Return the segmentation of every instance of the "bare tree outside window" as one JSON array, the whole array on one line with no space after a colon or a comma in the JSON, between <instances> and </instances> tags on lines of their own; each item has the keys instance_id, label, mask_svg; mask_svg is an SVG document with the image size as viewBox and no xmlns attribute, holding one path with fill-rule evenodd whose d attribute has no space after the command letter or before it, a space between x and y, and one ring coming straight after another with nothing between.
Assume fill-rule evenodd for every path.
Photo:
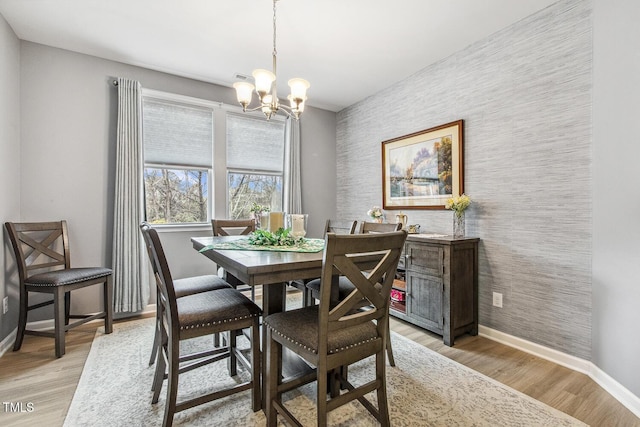
<instances>
[{"instance_id":1,"label":"bare tree outside window","mask_svg":"<svg viewBox=\"0 0 640 427\"><path fill-rule=\"evenodd\" d=\"M146 167L144 173L146 218L150 223L159 224L186 223L202 223L207 222L208 171L204 170L192 169L173 169Z\"/></svg>"},{"instance_id":2,"label":"bare tree outside window","mask_svg":"<svg viewBox=\"0 0 640 427\"><path fill-rule=\"evenodd\" d=\"M275 211L280 209L282 197L282 176L276 175L256 174L236 173L228 172L229 210L229 217L235 219L250 218L251 214L250 210L254 203L265 206L273 207Z\"/></svg>"}]
</instances>

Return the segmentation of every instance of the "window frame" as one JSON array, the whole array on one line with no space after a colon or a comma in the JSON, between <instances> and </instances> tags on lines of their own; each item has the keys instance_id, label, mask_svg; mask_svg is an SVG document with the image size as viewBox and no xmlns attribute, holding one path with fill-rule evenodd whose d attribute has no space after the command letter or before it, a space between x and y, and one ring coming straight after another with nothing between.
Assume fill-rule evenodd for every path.
<instances>
[{"instance_id":1,"label":"window frame","mask_svg":"<svg viewBox=\"0 0 640 427\"><path fill-rule=\"evenodd\" d=\"M228 113L247 115L266 120L261 111L249 112L243 112L241 107L220 102L146 88L142 88L140 102L142 113L142 103L145 98L182 104L188 106L203 107L211 110L213 131L211 168L206 170L208 174L207 207L207 223L183 223L157 224L158 228L164 231L189 231L200 232L211 229L210 220L219 215L229 215L229 200L228 175L229 171L243 173L282 176L283 189L281 203L284 204L284 194L289 178L285 162L289 142L286 138L286 122L284 117L278 116L272 116L270 120L282 121L285 127L284 140L283 168L281 174L257 169L228 168L226 156L226 121ZM192 166L150 163L144 162L144 142L141 137L143 153L141 176L144 197L142 201L143 209L146 209L145 203L146 193L144 187L144 170L147 166L156 168L202 170L202 166ZM220 209L220 201L224 201L223 214ZM221 189L220 180L225 181ZM141 117L141 125L144 126L144 121Z\"/></svg>"}]
</instances>

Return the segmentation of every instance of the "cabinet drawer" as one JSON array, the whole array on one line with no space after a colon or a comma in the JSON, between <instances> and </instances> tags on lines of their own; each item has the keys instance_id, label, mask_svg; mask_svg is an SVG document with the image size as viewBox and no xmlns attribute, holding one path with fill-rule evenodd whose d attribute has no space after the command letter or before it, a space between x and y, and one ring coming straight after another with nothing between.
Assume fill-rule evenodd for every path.
<instances>
[{"instance_id":1,"label":"cabinet drawer","mask_svg":"<svg viewBox=\"0 0 640 427\"><path fill-rule=\"evenodd\" d=\"M421 244L406 243L406 250L405 267L407 270L416 271L433 276L441 277L443 274L443 249L441 246Z\"/></svg>"}]
</instances>

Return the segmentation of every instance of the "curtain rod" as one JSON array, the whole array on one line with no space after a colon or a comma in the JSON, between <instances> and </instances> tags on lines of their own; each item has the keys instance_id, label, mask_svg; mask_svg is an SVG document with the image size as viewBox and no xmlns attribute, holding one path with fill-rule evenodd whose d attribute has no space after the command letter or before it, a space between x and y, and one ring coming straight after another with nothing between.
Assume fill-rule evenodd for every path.
<instances>
[{"instance_id":1,"label":"curtain rod","mask_svg":"<svg viewBox=\"0 0 640 427\"><path fill-rule=\"evenodd\" d=\"M179 101L182 99L183 102L193 102L192 100L201 101L203 101L209 104L217 104L221 108L229 109L234 110L241 110L240 107L233 105L226 104L221 101L216 101L204 99L195 98L188 96L186 96L158 91L151 89L147 89L146 92L152 96L156 93L157 94L167 94L171 95L171 98L175 98ZM113 86L117 87L119 85L117 78L112 81ZM188 98L192 99L190 100L185 100Z\"/></svg>"}]
</instances>

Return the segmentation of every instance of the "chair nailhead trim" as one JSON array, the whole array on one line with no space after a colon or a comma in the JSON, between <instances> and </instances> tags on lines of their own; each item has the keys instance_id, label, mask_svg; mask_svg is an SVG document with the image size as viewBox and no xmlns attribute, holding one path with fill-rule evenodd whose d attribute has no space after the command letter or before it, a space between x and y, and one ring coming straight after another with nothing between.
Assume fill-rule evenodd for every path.
<instances>
[{"instance_id":1,"label":"chair nailhead trim","mask_svg":"<svg viewBox=\"0 0 640 427\"><path fill-rule=\"evenodd\" d=\"M294 340L269 326L270 329L278 335L284 338L295 345L313 353L313 354L317 354L317 350L304 345ZM355 343L345 347L342 347L329 350L329 354L332 354L362 345L375 340L378 338L369 338L369 339Z\"/></svg>"},{"instance_id":2,"label":"chair nailhead trim","mask_svg":"<svg viewBox=\"0 0 640 427\"><path fill-rule=\"evenodd\" d=\"M106 273L104 274L100 274L89 277L84 277L79 279L62 282L58 283L40 282L29 282L29 278L24 283L30 286L40 286L44 287L57 286L66 285L81 282L98 278L110 276L113 273Z\"/></svg>"},{"instance_id":3,"label":"chair nailhead trim","mask_svg":"<svg viewBox=\"0 0 640 427\"><path fill-rule=\"evenodd\" d=\"M197 324L193 325L183 326L180 327L180 330L194 329L202 327L207 327L224 323L226 323L234 321L243 320L245 319L260 316L258 315L248 315L246 316L238 317L231 319L226 319L215 322L210 322Z\"/></svg>"}]
</instances>

